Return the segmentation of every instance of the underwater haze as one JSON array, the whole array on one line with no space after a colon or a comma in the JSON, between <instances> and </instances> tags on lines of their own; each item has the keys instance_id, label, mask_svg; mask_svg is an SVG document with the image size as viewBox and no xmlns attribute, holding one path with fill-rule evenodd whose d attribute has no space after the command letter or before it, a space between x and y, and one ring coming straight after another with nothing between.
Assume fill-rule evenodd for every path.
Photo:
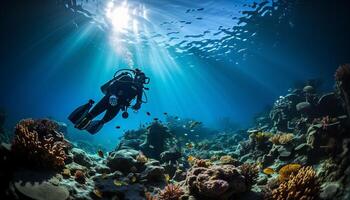
<instances>
[{"instance_id":1,"label":"underwater haze","mask_svg":"<svg viewBox=\"0 0 350 200\"><path fill-rule=\"evenodd\" d=\"M2 96L0 104L8 113L10 127L19 119L30 117L50 117L68 124L67 117L74 108L91 98L97 101L102 97L99 87L111 78L116 70L126 68L140 68L151 78L150 89L147 93L148 101L137 114L132 113L129 119L125 120L119 116L109 124L95 137L100 144L109 141L114 143L124 130L136 128L142 123L151 121L154 116L162 119L164 112L183 118L193 118L211 125L220 119L227 117L242 127L249 125L255 114L261 111L277 97L298 82L313 79L322 81L322 88L332 88L331 75L336 67L349 59L345 50L349 43L347 36L349 17L345 9L347 3L327 1L318 2L306 1L189 1L82 1L35 1L6 1L1 10L1 53L1 90ZM150 112L152 117L147 116L144 112ZM121 126L120 130L115 129L116 125Z\"/></svg>"}]
</instances>

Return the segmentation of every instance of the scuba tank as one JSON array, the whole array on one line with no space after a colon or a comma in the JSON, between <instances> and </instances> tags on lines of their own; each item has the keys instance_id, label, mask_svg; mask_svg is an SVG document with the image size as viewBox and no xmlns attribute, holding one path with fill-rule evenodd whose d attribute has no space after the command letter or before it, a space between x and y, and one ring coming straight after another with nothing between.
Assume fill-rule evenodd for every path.
<instances>
[{"instance_id":1,"label":"scuba tank","mask_svg":"<svg viewBox=\"0 0 350 200\"><path fill-rule=\"evenodd\" d=\"M103 93L103 94L107 94L108 92L109 87L114 84L114 83L119 81L120 82L131 82L132 80L132 78L129 72L122 72L121 74L117 75L115 73L115 75L112 80L109 81L101 86L100 88Z\"/></svg>"},{"instance_id":2,"label":"scuba tank","mask_svg":"<svg viewBox=\"0 0 350 200\"><path fill-rule=\"evenodd\" d=\"M85 105L80 106L73 111L69 116L68 119L74 124L78 123L84 116L85 118L85 116L91 108L95 102L94 101L90 99L88 102L89 103L83 104Z\"/></svg>"}]
</instances>

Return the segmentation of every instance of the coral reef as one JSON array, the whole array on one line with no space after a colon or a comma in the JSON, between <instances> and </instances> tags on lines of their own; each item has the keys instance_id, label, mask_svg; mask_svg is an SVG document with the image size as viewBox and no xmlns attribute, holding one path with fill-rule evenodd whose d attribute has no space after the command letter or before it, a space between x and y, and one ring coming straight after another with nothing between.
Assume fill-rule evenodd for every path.
<instances>
[{"instance_id":1,"label":"coral reef","mask_svg":"<svg viewBox=\"0 0 350 200\"><path fill-rule=\"evenodd\" d=\"M321 93L315 85L309 83L298 88L289 90L288 94L280 97L271 108L266 109L255 118L255 124L248 129L240 130L229 128L218 131L212 131L204 127L203 123L190 119L182 119L172 116L167 116L166 123L156 120L149 124L141 125L139 129L126 131L114 150L107 152L101 147L81 140L70 143L64 137L60 130L65 130L63 124L47 119L38 120L28 119L20 121L15 128L15 136L12 145L2 143L0 147L0 164L5 167L0 171L1 184L0 199L15 199L22 196L33 199L47 199L47 194L42 193L42 188L57 195L57 199L82 199L91 200L95 199L156 200L178 200L182 199L201 200L255 199L262 200L264 195L268 199L280 200L289 199L297 199L346 200L350 198L350 137L345 95L347 95L349 66L347 65L339 68L336 74L337 92ZM17 173L27 169L35 177L46 175L39 180L32 181ZM44 183L37 185L33 182Z\"/></svg>"},{"instance_id":2,"label":"coral reef","mask_svg":"<svg viewBox=\"0 0 350 200\"><path fill-rule=\"evenodd\" d=\"M304 200L309 200L318 199L320 188L320 186L317 178L316 173L312 168L313 167L303 167L295 174L290 175L290 179L281 183L278 188L272 191L272 199L279 200L286 200L284 199L297 200L301 199Z\"/></svg>"},{"instance_id":3,"label":"coral reef","mask_svg":"<svg viewBox=\"0 0 350 200\"><path fill-rule=\"evenodd\" d=\"M15 137L12 144L12 152L18 159L18 160L23 162L23 164L27 164L47 167L54 168L59 168L64 166L66 157L65 149L67 148L67 143L64 139L63 135L57 131L58 125L54 122L46 119L38 120L26 119L21 121L16 125L15 132ZM27 160L30 163L26 163Z\"/></svg>"}]
</instances>

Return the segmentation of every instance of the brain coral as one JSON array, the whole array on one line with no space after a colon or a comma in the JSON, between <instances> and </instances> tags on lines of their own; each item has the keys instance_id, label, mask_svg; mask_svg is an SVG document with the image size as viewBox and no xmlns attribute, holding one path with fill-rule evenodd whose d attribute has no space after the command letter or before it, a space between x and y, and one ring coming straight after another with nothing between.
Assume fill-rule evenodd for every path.
<instances>
[{"instance_id":1,"label":"brain coral","mask_svg":"<svg viewBox=\"0 0 350 200\"><path fill-rule=\"evenodd\" d=\"M293 174L291 175L289 180L281 183L278 188L277 188L272 191L272 196L271 198L275 200L313 200L318 198L320 187L316 174L316 172L311 168L313 167L304 167L299 170L297 174Z\"/></svg>"},{"instance_id":2,"label":"brain coral","mask_svg":"<svg viewBox=\"0 0 350 200\"><path fill-rule=\"evenodd\" d=\"M64 166L64 162L66 158L65 149L68 143L64 139L64 135L58 132L58 124L50 120L45 119L37 120L29 119L25 119L20 121L15 128L15 136L12 145L12 152L16 158L25 164L43 167L54 168L59 168Z\"/></svg>"},{"instance_id":3,"label":"brain coral","mask_svg":"<svg viewBox=\"0 0 350 200\"><path fill-rule=\"evenodd\" d=\"M236 167L232 165L225 165L217 166L219 165L214 165L207 168L201 167L192 167L189 171L187 175L186 182L192 194L201 198L214 198L224 200L229 198L232 194L244 192L247 190L247 186L245 184L245 178L241 175Z\"/></svg>"}]
</instances>

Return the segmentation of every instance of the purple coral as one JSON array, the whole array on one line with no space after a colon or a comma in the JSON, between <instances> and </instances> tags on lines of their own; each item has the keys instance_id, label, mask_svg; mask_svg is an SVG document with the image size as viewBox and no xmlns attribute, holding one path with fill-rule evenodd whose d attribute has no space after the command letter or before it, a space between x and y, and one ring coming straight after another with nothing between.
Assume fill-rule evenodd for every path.
<instances>
[{"instance_id":1,"label":"purple coral","mask_svg":"<svg viewBox=\"0 0 350 200\"><path fill-rule=\"evenodd\" d=\"M234 194L237 193L245 192L247 189L244 178L236 167L232 165L228 165L218 166L214 165L207 168L201 167L194 167L190 169L187 175L186 182L192 194L196 196L206 198L210 198L227 199Z\"/></svg>"}]
</instances>

